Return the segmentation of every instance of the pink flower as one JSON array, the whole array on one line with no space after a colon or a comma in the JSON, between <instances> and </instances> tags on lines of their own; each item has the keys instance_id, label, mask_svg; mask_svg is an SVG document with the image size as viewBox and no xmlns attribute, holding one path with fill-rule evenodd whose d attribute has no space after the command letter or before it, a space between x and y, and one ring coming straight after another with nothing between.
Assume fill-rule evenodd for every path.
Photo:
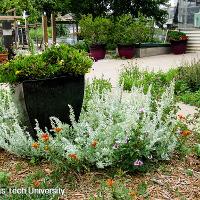
<instances>
[{"instance_id":1,"label":"pink flower","mask_svg":"<svg viewBox=\"0 0 200 200\"><path fill-rule=\"evenodd\" d=\"M143 114L144 112L145 114L145 109L144 108L140 108L139 111L139 113Z\"/></svg>"},{"instance_id":2,"label":"pink flower","mask_svg":"<svg viewBox=\"0 0 200 200\"><path fill-rule=\"evenodd\" d=\"M140 160L137 159L134 163L134 166L142 166L144 163Z\"/></svg>"}]
</instances>

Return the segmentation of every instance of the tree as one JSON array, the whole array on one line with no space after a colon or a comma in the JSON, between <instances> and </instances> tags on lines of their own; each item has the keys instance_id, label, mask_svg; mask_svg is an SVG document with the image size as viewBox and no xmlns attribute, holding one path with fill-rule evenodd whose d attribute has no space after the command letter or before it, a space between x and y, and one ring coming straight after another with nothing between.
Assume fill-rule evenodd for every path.
<instances>
[{"instance_id":1,"label":"tree","mask_svg":"<svg viewBox=\"0 0 200 200\"><path fill-rule=\"evenodd\" d=\"M33 6L32 0L3 0L3 1L0 5L0 13L4 14L9 10L15 8L16 10L17 15L22 16L22 12L25 10L29 12L30 16L30 20L32 21L36 21L38 17L39 14L37 8Z\"/></svg>"},{"instance_id":2,"label":"tree","mask_svg":"<svg viewBox=\"0 0 200 200\"><path fill-rule=\"evenodd\" d=\"M75 14L75 15L78 19L82 15L87 14L91 14L94 16L92 17L100 16L104 16L110 14L114 16L115 17L119 16L123 14L131 13L133 17L137 17L139 12L143 15L148 17L152 17L158 22L164 23L167 12L165 10L161 9L161 6L165 6L168 1L169 0L116 0L70 0L69 7L70 11Z\"/></svg>"},{"instance_id":3,"label":"tree","mask_svg":"<svg viewBox=\"0 0 200 200\"><path fill-rule=\"evenodd\" d=\"M76 19L80 19L81 17L81 15L85 15L92 14L93 17L101 16L105 16L107 14L109 3L110 3L109 0L70 0L69 7L70 11L75 15Z\"/></svg>"},{"instance_id":4,"label":"tree","mask_svg":"<svg viewBox=\"0 0 200 200\"><path fill-rule=\"evenodd\" d=\"M0 12L2 13L6 13L7 10L14 8L16 8L17 12L18 15L22 15L23 10L25 10L29 12L31 21L35 21L39 18L41 18L41 16L45 11L48 17L49 17L52 12L56 13L60 12L65 14L69 12L68 7L69 0L3 0L2 4L0 4Z\"/></svg>"},{"instance_id":5,"label":"tree","mask_svg":"<svg viewBox=\"0 0 200 200\"><path fill-rule=\"evenodd\" d=\"M56 14L60 12L61 13L65 14L69 12L68 5L69 7L69 0L32 0L32 3L35 8L42 14L42 13L46 12L47 16L50 17L51 13L55 13Z\"/></svg>"},{"instance_id":6,"label":"tree","mask_svg":"<svg viewBox=\"0 0 200 200\"><path fill-rule=\"evenodd\" d=\"M162 9L161 7L167 6L168 0L122 0L124 1L118 0L110 0L110 8L113 12L113 15L116 16L123 14L131 13L133 17L138 17L139 12L140 13L145 16L148 17L152 17L154 18L156 22L163 23L165 22L167 11Z\"/></svg>"}]
</instances>

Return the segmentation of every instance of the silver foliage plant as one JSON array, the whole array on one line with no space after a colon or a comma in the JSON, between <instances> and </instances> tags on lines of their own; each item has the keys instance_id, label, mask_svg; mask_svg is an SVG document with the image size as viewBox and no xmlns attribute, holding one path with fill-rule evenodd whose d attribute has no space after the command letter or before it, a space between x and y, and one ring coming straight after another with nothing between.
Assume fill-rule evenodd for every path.
<instances>
[{"instance_id":1,"label":"silver foliage plant","mask_svg":"<svg viewBox=\"0 0 200 200\"><path fill-rule=\"evenodd\" d=\"M162 96L161 100L157 101L152 99L150 89L148 93L145 95L142 88L133 88L131 93L124 93L120 90L113 92L106 91L100 96L98 92L94 92L93 96L88 102L86 111L82 111L79 122L76 122L74 117L73 110L70 106L72 127L62 123L57 119L53 117L51 120L53 127L62 127L62 132L55 137L50 139L50 144L51 152L57 152L56 157L64 157L70 162L71 160L70 155L75 154L80 162L84 162L95 165L99 168L103 168L111 165L117 162L114 155L116 150L120 148L120 145L127 143L127 140L136 134L135 130L140 130L140 135L139 140L146 144L144 152L139 152L140 155L150 159L155 159L168 160L175 149L177 144L176 129L178 124L174 105L173 93L174 95L174 85L172 84ZM43 134L38 125L37 128L39 135ZM152 103L154 102L155 109L152 108ZM139 151L138 149L134 149L135 152ZM151 155L153 151L155 155ZM96 143L94 147L94 142ZM129 162L134 162L134 160Z\"/></svg>"},{"instance_id":2,"label":"silver foliage plant","mask_svg":"<svg viewBox=\"0 0 200 200\"><path fill-rule=\"evenodd\" d=\"M33 139L30 136L20 124L19 120L18 119L19 114L17 109L14 103L13 102L11 93L13 93L8 85L2 84L4 85L0 85L0 100L1 98L0 105L0 148L2 148L6 150L11 153L13 153L20 156L31 156L35 155L36 152L32 151L31 144L33 143Z\"/></svg>"},{"instance_id":3,"label":"silver foliage plant","mask_svg":"<svg viewBox=\"0 0 200 200\"><path fill-rule=\"evenodd\" d=\"M0 147L18 155L37 156L35 155L59 159L63 159L68 162L72 162L72 154L77 156L78 161L97 166L99 168L104 168L112 165L116 162L115 151L119 149L121 144L126 144L130 138L136 134L135 129L140 131L139 141L145 144L144 153L142 149L139 154L148 159L160 159L165 160L169 159L175 149L178 142L176 137L177 121L173 98L174 90L174 83L164 92L161 99L157 101L152 98L150 90L145 95L142 88L133 88L130 93L125 93L120 89L113 92L105 91L100 96L97 90L87 104L87 110L83 110L80 117L79 122L76 122L74 117L73 108L70 107L71 112L70 116L72 125L64 124L54 117L50 118L52 126L52 130L57 127L62 128L61 132L56 134L54 138L49 134L49 139L48 143L44 143L41 138L43 133L39 126L38 121L35 128L38 134L39 140L39 147L35 149L31 147L33 141L19 124L17 111L9 96L9 90L1 90L1 98L5 99L0 106L1 118ZM45 145L48 145L48 151L44 151ZM139 151L137 148L133 151Z\"/></svg>"}]
</instances>

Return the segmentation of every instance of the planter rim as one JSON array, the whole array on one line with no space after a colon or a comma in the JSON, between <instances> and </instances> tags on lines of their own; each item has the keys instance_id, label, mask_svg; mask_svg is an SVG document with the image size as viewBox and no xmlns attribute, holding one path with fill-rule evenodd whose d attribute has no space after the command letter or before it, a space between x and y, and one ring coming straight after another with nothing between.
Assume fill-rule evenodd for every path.
<instances>
[{"instance_id":1,"label":"planter rim","mask_svg":"<svg viewBox=\"0 0 200 200\"><path fill-rule=\"evenodd\" d=\"M185 40L170 40L170 42L187 42L188 40L189 39Z\"/></svg>"},{"instance_id":2,"label":"planter rim","mask_svg":"<svg viewBox=\"0 0 200 200\"><path fill-rule=\"evenodd\" d=\"M136 46L135 42L134 44L117 44L118 47L136 47Z\"/></svg>"},{"instance_id":3,"label":"planter rim","mask_svg":"<svg viewBox=\"0 0 200 200\"><path fill-rule=\"evenodd\" d=\"M17 83L13 83L13 85L17 85L22 83L37 82L48 80L54 80L62 78L74 77L72 78L77 77L77 78L80 77L84 77L84 75L79 74L81 75L71 74L70 73L65 75L59 76L57 76L50 78L37 79L31 80L25 80Z\"/></svg>"},{"instance_id":4,"label":"planter rim","mask_svg":"<svg viewBox=\"0 0 200 200\"><path fill-rule=\"evenodd\" d=\"M96 43L97 44L92 44L88 47L91 48L105 48L106 46L106 44Z\"/></svg>"},{"instance_id":5,"label":"planter rim","mask_svg":"<svg viewBox=\"0 0 200 200\"><path fill-rule=\"evenodd\" d=\"M136 44L136 48L147 48L162 47L169 47L172 45L169 43L138 43L140 44Z\"/></svg>"}]
</instances>

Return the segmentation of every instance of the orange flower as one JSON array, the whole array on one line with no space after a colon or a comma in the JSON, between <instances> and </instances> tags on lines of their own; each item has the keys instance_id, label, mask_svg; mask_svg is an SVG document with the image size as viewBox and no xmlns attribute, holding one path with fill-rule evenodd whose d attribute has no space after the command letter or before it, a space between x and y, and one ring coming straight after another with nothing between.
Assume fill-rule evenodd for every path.
<instances>
[{"instance_id":1,"label":"orange flower","mask_svg":"<svg viewBox=\"0 0 200 200\"><path fill-rule=\"evenodd\" d=\"M186 117L184 115L180 114L179 113L178 118L181 120L186 120Z\"/></svg>"},{"instance_id":2,"label":"orange flower","mask_svg":"<svg viewBox=\"0 0 200 200\"><path fill-rule=\"evenodd\" d=\"M62 131L62 128L56 127L55 129L54 127L54 132L58 133Z\"/></svg>"},{"instance_id":3,"label":"orange flower","mask_svg":"<svg viewBox=\"0 0 200 200\"><path fill-rule=\"evenodd\" d=\"M35 187L39 187L40 185L40 181L33 181L33 183Z\"/></svg>"},{"instance_id":4,"label":"orange flower","mask_svg":"<svg viewBox=\"0 0 200 200\"><path fill-rule=\"evenodd\" d=\"M48 151L49 148L48 145L45 145L44 150L47 151Z\"/></svg>"},{"instance_id":5,"label":"orange flower","mask_svg":"<svg viewBox=\"0 0 200 200\"><path fill-rule=\"evenodd\" d=\"M112 187L115 182L113 179L107 179L106 183L108 185L106 186Z\"/></svg>"},{"instance_id":6,"label":"orange flower","mask_svg":"<svg viewBox=\"0 0 200 200\"><path fill-rule=\"evenodd\" d=\"M44 142L48 141L49 139L49 134L47 133L43 133L41 137Z\"/></svg>"},{"instance_id":7,"label":"orange flower","mask_svg":"<svg viewBox=\"0 0 200 200\"><path fill-rule=\"evenodd\" d=\"M95 140L91 143L91 146L94 148L96 148L96 146L98 142Z\"/></svg>"},{"instance_id":8,"label":"orange flower","mask_svg":"<svg viewBox=\"0 0 200 200\"><path fill-rule=\"evenodd\" d=\"M128 194L134 199L138 198L137 197L137 196L136 192L133 191Z\"/></svg>"},{"instance_id":9,"label":"orange flower","mask_svg":"<svg viewBox=\"0 0 200 200\"><path fill-rule=\"evenodd\" d=\"M187 136L191 134L192 132L189 130L185 130L181 131L181 133L182 136Z\"/></svg>"},{"instance_id":10,"label":"orange flower","mask_svg":"<svg viewBox=\"0 0 200 200\"><path fill-rule=\"evenodd\" d=\"M34 147L36 150L39 146L39 143L35 142L32 144L33 149Z\"/></svg>"},{"instance_id":11,"label":"orange flower","mask_svg":"<svg viewBox=\"0 0 200 200\"><path fill-rule=\"evenodd\" d=\"M69 154L68 156L73 159L76 160L79 158L77 156L74 152L73 154Z\"/></svg>"}]
</instances>

